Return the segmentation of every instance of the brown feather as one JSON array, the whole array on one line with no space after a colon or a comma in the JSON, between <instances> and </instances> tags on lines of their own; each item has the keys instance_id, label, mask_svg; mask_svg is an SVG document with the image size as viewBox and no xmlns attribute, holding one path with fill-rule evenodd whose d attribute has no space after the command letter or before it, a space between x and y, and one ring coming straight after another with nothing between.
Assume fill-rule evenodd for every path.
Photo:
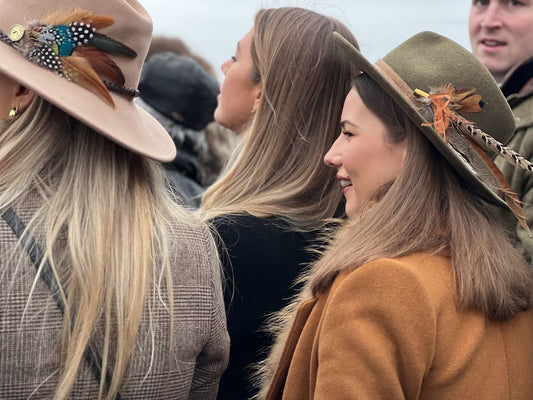
<instances>
[{"instance_id":1,"label":"brown feather","mask_svg":"<svg viewBox=\"0 0 533 400\"><path fill-rule=\"evenodd\" d=\"M79 21L85 18L90 17L93 13L92 11L83 9L74 9L76 10L64 11L59 11L55 13L49 15L43 18L42 21L44 24L53 25L67 25L72 22Z\"/></svg>"},{"instance_id":2,"label":"brown feather","mask_svg":"<svg viewBox=\"0 0 533 400\"><path fill-rule=\"evenodd\" d=\"M86 58L93 69L99 76L119 85L124 85L125 81L125 77L120 69L112 59L108 55L96 48L91 46L78 46L72 55Z\"/></svg>"},{"instance_id":3,"label":"brown feather","mask_svg":"<svg viewBox=\"0 0 533 400\"><path fill-rule=\"evenodd\" d=\"M43 23L50 25L67 25L74 22L81 22L89 24L96 29L101 29L111 25L115 22L113 18L99 15L95 15L92 11L83 9L76 9L72 11L60 11L49 15L43 18Z\"/></svg>"},{"instance_id":4,"label":"brown feather","mask_svg":"<svg viewBox=\"0 0 533 400\"><path fill-rule=\"evenodd\" d=\"M475 93L475 89L468 90L456 91L452 97L452 102L457 108L457 110L463 113L475 113L481 111L481 105L480 107L481 100L481 96Z\"/></svg>"},{"instance_id":5,"label":"brown feather","mask_svg":"<svg viewBox=\"0 0 533 400\"><path fill-rule=\"evenodd\" d=\"M113 100L108 90L90 64L87 60L81 57L70 56L62 58L61 60L63 64L63 72L69 79L106 100L108 102L114 107L115 105Z\"/></svg>"},{"instance_id":6,"label":"brown feather","mask_svg":"<svg viewBox=\"0 0 533 400\"><path fill-rule=\"evenodd\" d=\"M513 213L521 225L531 237L531 234L521 203L517 195L509 184L507 180L500 170L494 163L493 161L474 140L469 137L465 137L470 143L473 148L485 162L494 176L501 186L500 190L502 191L506 202L509 208Z\"/></svg>"},{"instance_id":7,"label":"brown feather","mask_svg":"<svg viewBox=\"0 0 533 400\"><path fill-rule=\"evenodd\" d=\"M115 20L112 18L107 16L99 15L94 15L93 13L93 15L80 21L81 22L88 23L93 27L98 30L109 26L114 24Z\"/></svg>"}]
</instances>

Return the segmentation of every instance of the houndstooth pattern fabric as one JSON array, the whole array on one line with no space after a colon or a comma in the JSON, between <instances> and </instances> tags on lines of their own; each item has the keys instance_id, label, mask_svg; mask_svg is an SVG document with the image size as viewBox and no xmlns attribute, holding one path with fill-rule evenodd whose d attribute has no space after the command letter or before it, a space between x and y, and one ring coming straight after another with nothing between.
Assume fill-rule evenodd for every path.
<instances>
[{"instance_id":1,"label":"houndstooth pattern fabric","mask_svg":"<svg viewBox=\"0 0 533 400\"><path fill-rule=\"evenodd\" d=\"M156 301L153 311L153 331L149 331L147 313L143 318L135 350L120 391L121 399L215 399L221 374L226 368L229 349L229 338L227 334L218 260L206 227L195 229L181 226L176 220L172 243L172 266L174 298L174 326L172 351L169 342L170 317L162 302ZM5 221L0 219L0 399L52 399L58 380L62 315L41 278L35 281L36 269L18 243L18 239ZM71 399L96 399L98 394L98 384L92 371L83 361L72 394ZM27 223L39 205L40 198L33 193L27 198L22 206L15 209L23 221ZM26 260L18 269L13 257L19 257L22 252ZM95 337L96 346L101 342L102 327L98 327Z\"/></svg>"}]
</instances>

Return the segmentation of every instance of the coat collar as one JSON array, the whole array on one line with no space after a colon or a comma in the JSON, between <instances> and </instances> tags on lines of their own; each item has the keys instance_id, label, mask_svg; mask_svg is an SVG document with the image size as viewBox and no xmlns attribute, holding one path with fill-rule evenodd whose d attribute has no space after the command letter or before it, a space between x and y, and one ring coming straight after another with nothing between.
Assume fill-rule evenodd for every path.
<instances>
[{"instance_id":1,"label":"coat collar","mask_svg":"<svg viewBox=\"0 0 533 400\"><path fill-rule=\"evenodd\" d=\"M512 69L504 78L501 85L501 89L508 101L511 98L523 98L528 96L533 93L533 57Z\"/></svg>"}]
</instances>

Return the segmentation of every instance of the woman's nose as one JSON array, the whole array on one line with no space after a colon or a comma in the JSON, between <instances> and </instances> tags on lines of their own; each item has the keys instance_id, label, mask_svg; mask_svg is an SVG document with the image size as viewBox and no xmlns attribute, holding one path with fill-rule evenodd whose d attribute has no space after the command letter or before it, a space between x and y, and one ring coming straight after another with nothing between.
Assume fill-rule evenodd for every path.
<instances>
[{"instance_id":1,"label":"woman's nose","mask_svg":"<svg viewBox=\"0 0 533 400\"><path fill-rule=\"evenodd\" d=\"M324 158L324 163L328 166L334 168L338 168L341 164L341 156L336 146L337 142L337 140L331 147L325 155Z\"/></svg>"}]
</instances>

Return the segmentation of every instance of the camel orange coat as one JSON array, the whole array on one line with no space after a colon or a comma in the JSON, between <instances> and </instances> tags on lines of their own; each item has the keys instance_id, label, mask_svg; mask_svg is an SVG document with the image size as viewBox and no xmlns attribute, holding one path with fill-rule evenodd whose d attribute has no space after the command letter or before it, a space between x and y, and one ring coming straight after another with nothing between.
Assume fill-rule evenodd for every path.
<instances>
[{"instance_id":1,"label":"camel orange coat","mask_svg":"<svg viewBox=\"0 0 533 400\"><path fill-rule=\"evenodd\" d=\"M454 302L454 288L450 259L445 257L423 254L416 254L396 259L377 259L353 271L341 272L326 293L301 304L268 392L267 399L373 399L416 399L455 400L460 399L533 400L533 311L529 310L506 322L501 323L488 321L484 315L474 312L458 312Z\"/></svg>"}]
</instances>

